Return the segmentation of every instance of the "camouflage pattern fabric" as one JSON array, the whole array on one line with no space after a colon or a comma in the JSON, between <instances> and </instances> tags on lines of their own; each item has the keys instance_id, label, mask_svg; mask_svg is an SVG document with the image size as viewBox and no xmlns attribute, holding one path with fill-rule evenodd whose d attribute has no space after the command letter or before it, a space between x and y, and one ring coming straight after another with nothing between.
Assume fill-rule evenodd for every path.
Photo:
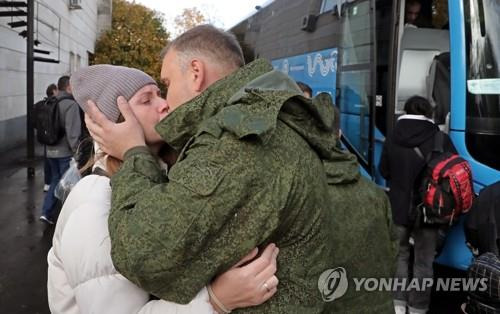
<instances>
[{"instance_id":1,"label":"camouflage pattern fabric","mask_svg":"<svg viewBox=\"0 0 500 314\"><path fill-rule=\"evenodd\" d=\"M392 293L384 291L356 291L353 278L393 278L395 271L398 242L393 223L389 199L383 190L367 179L361 176L359 172L359 165L354 155L340 149L337 136L333 133L328 141L335 143L334 147L326 145L320 145L315 149L319 152L321 147L328 147L328 151L321 151L321 156L328 183L328 207L333 217L333 221L330 227L333 233L332 243L333 255L329 268L344 267L347 272L349 287L346 293L340 298L327 303L323 313L394 313ZM315 107L319 112L324 112L333 106L331 97L326 94L320 94L312 100Z\"/></svg>"},{"instance_id":2,"label":"camouflage pattern fabric","mask_svg":"<svg viewBox=\"0 0 500 314\"><path fill-rule=\"evenodd\" d=\"M325 106L314 106L311 101L303 97L296 84L285 75L272 69L267 61L257 60L214 84L200 95L178 108L157 125L157 130L168 143L181 153L176 163L170 170L167 178L155 159L144 146L127 151L122 168L112 179L112 206L109 223L114 265L124 276L158 297L180 303L188 303L201 288L248 253L253 247L275 242L280 249L277 277L281 280L277 294L263 305L235 311L241 313L322 313L326 306L317 287L320 274L332 266L334 249L333 240L333 218L322 159L331 159L335 142L332 138L333 108Z\"/></svg>"},{"instance_id":3,"label":"camouflage pattern fabric","mask_svg":"<svg viewBox=\"0 0 500 314\"><path fill-rule=\"evenodd\" d=\"M395 271L397 246L395 234L393 229L390 205L385 193L366 178L360 177L356 182L338 184L329 180L331 201L331 209L334 216L334 222L332 226L334 233L334 259L331 268L342 267L346 270L349 286L346 294L340 298L328 303L325 313L394 313L392 293L383 291L356 291L356 286L353 278L393 278ZM336 165L329 170L340 166Z\"/></svg>"},{"instance_id":4,"label":"camouflage pattern fabric","mask_svg":"<svg viewBox=\"0 0 500 314\"><path fill-rule=\"evenodd\" d=\"M334 255L329 268L343 267L346 271L349 285L345 295L326 304L325 313L394 313L392 294L388 292L375 291L371 292L363 291L357 291L353 278L390 278L394 276L396 266L397 236L392 221L392 217L389 199L383 190L379 188L372 182L360 175L358 163L355 156L347 151L343 151L336 145L329 155L323 159L324 167L327 176L329 200L329 208L334 218L331 228L333 235L332 245L334 250ZM330 96L322 93L313 99L314 105L318 107L331 107L333 104Z\"/></svg>"}]
</instances>

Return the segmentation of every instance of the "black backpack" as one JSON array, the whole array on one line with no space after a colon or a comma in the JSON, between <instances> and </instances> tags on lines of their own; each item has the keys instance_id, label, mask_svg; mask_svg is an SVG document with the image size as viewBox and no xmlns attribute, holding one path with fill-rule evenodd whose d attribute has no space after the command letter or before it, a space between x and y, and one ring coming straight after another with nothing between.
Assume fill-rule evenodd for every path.
<instances>
[{"instance_id":1,"label":"black backpack","mask_svg":"<svg viewBox=\"0 0 500 314\"><path fill-rule=\"evenodd\" d=\"M33 109L33 125L36 130L37 127L38 115L39 109L47 100L48 99L46 96L45 98L41 100L34 104Z\"/></svg>"},{"instance_id":2,"label":"black backpack","mask_svg":"<svg viewBox=\"0 0 500 314\"><path fill-rule=\"evenodd\" d=\"M48 98L42 103L37 103L35 107L35 127L37 130L37 140L41 143L47 145L55 145L64 135L64 130L62 126L58 105L61 100L68 99L75 99L71 96L66 96L59 98L53 96Z\"/></svg>"}]
</instances>

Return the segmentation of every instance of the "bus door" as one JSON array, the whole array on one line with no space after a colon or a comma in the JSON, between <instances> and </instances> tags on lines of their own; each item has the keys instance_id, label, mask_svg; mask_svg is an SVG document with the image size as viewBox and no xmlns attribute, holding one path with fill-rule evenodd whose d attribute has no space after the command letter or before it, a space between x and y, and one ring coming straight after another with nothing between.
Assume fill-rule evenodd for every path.
<instances>
[{"instance_id":1,"label":"bus door","mask_svg":"<svg viewBox=\"0 0 500 314\"><path fill-rule=\"evenodd\" d=\"M389 56L391 49L392 12L395 1L391 0L359 0L357 1L347 1L342 7L340 16L341 24L341 43L339 47L339 60L337 84L337 97L336 102L339 106L342 113L341 118L341 128L343 136L343 142L350 150L356 154L365 174L381 185L385 183L377 170L386 130L386 112L390 102L389 93L390 80L389 75L392 63Z\"/></svg>"},{"instance_id":2,"label":"bus door","mask_svg":"<svg viewBox=\"0 0 500 314\"><path fill-rule=\"evenodd\" d=\"M498 126L499 109L498 102L498 50L498 22L499 2L494 0L421 0L419 18L409 22L405 0L400 2L398 30L395 34L397 50L397 68L394 75L393 124L402 113L405 100L414 95L420 95L430 100L434 107L434 120L444 132L448 132L459 153L471 163L477 193L482 184L491 183L499 179L498 171L493 168L498 167L498 145L493 144L500 134ZM465 243L462 218L459 223L449 231L444 248L436 261L441 264L464 270L470 265L472 256Z\"/></svg>"},{"instance_id":3,"label":"bus door","mask_svg":"<svg viewBox=\"0 0 500 314\"><path fill-rule=\"evenodd\" d=\"M339 46L339 59L336 102L341 112L341 128L343 136L343 142L350 150L356 154L360 163L368 176L373 176L375 167L373 155L374 129L373 115L375 102L375 33L374 0L358 0L344 3L339 11L341 22L341 42Z\"/></svg>"}]
</instances>

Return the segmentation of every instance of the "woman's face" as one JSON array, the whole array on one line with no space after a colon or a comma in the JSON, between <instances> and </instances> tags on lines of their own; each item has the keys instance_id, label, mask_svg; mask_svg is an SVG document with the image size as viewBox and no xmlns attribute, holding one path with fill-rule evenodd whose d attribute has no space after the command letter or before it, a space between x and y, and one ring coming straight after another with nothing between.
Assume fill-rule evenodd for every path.
<instances>
[{"instance_id":1,"label":"woman's face","mask_svg":"<svg viewBox=\"0 0 500 314\"><path fill-rule=\"evenodd\" d=\"M131 108L142 127L145 135L146 144L152 148L158 148L164 142L160 136L156 131L154 127L160 121L161 117L164 117L168 111L168 106L165 99L161 98L159 88L155 85L148 85L143 87L135 93L129 101Z\"/></svg>"}]
</instances>

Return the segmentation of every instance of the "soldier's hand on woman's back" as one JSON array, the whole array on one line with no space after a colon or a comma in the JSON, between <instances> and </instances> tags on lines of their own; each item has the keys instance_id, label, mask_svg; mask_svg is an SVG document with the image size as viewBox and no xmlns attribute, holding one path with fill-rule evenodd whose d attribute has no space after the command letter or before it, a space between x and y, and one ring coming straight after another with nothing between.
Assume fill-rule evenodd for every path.
<instances>
[{"instance_id":1,"label":"soldier's hand on woman's back","mask_svg":"<svg viewBox=\"0 0 500 314\"><path fill-rule=\"evenodd\" d=\"M275 274L277 270L277 258L279 251L275 244L269 244L259 258L255 258L258 253L257 247L230 269L216 278L211 285L213 292L219 301L229 310L258 305L264 303L276 293L279 281ZM215 302L211 299L212 304L217 308Z\"/></svg>"}]
</instances>

